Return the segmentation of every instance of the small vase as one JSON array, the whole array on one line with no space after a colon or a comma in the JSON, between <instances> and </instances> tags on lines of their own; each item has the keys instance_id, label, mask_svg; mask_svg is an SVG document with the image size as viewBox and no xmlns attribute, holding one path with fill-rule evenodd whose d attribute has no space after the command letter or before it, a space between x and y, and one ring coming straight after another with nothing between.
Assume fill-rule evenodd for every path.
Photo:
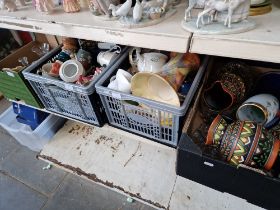
<instances>
[{"instance_id":1,"label":"small vase","mask_svg":"<svg viewBox=\"0 0 280 210\"><path fill-rule=\"evenodd\" d=\"M64 11L68 13L72 13L80 11L81 7L80 9L80 5L78 1L76 0L63 0L63 5Z\"/></svg>"},{"instance_id":2,"label":"small vase","mask_svg":"<svg viewBox=\"0 0 280 210\"><path fill-rule=\"evenodd\" d=\"M271 169L274 163L277 158L279 150L280 142L275 135L268 131L261 125L253 122L243 121L238 120L229 125L227 123L220 114L214 120L209 128L206 141L206 145L215 145L219 148L219 152L223 160L235 165L244 164L255 168L259 168L269 170Z\"/></svg>"}]
</instances>

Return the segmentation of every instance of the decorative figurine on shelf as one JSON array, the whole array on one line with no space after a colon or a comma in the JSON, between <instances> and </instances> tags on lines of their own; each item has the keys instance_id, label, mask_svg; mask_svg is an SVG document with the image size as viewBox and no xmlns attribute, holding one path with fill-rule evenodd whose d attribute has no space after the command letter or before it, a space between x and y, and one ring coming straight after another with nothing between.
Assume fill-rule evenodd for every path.
<instances>
[{"instance_id":1,"label":"decorative figurine on shelf","mask_svg":"<svg viewBox=\"0 0 280 210\"><path fill-rule=\"evenodd\" d=\"M131 9L132 4L132 0L126 0L126 2L119 7L115 7L111 5L110 4L109 9L113 10L112 11L112 15L115 17L118 16L123 17L127 17L127 16Z\"/></svg>"},{"instance_id":2,"label":"decorative figurine on shelf","mask_svg":"<svg viewBox=\"0 0 280 210\"><path fill-rule=\"evenodd\" d=\"M79 0L80 6L82 8L88 8L89 7L89 3L88 0Z\"/></svg>"},{"instance_id":3,"label":"decorative figurine on shelf","mask_svg":"<svg viewBox=\"0 0 280 210\"><path fill-rule=\"evenodd\" d=\"M36 10L40 12L49 13L53 12L54 8L54 4L52 0L33 0L33 3Z\"/></svg>"},{"instance_id":4,"label":"decorative figurine on shelf","mask_svg":"<svg viewBox=\"0 0 280 210\"><path fill-rule=\"evenodd\" d=\"M186 10L185 11L185 21L186 21L191 18L191 11L195 8L199 9L203 9L205 5L206 0L189 0L189 4Z\"/></svg>"},{"instance_id":5,"label":"decorative figurine on shelf","mask_svg":"<svg viewBox=\"0 0 280 210\"><path fill-rule=\"evenodd\" d=\"M108 10L111 10L114 17L120 17L120 20L119 20L123 27L130 28L136 28L149 26L157 24L171 16L177 11L173 7L173 0L170 4L168 0L143 0L140 4L140 0L136 0L135 6L132 8L132 0L126 0L124 4L120 5L110 5Z\"/></svg>"},{"instance_id":6,"label":"decorative figurine on shelf","mask_svg":"<svg viewBox=\"0 0 280 210\"><path fill-rule=\"evenodd\" d=\"M65 12L70 13L79 12L81 8L80 9L80 5L78 1L76 0L63 0L63 7Z\"/></svg>"},{"instance_id":7,"label":"decorative figurine on shelf","mask_svg":"<svg viewBox=\"0 0 280 210\"><path fill-rule=\"evenodd\" d=\"M16 3L15 5L14 1L10 0L0 0L0 9L3 9L1 10L7 9L9 13L10 12L13 12L17 10Z\"/></svg>"},{"instance_id":8,"label":"decorative figurine on shelf","mask_svg":"<svg viewBox=\"0 0 280 210\"><path fill-rule=\"evenodd\" d=\"M24 0L17 0L17 1L20 6L26 6L26 4Z\"/></svg>"},{"instance_id":9,"label":"decorative figurine on shelf","mask_svg":"<svg viewBox=\"0 0 280 210\"><path fill-rule=\"evenodd\" d=\"M190 4L185 13L185 19L182 23L182 27L186 30L192 32L200 34L227 34L244 32L252 29L255 27L255 23L247 19L249 14L250 4L250 0L205 0L203 3L203 0L190 0ZM199 12L197 18L191 18L191 10L197 5L200 7L204 7L203 11ZM208 18L206 23L204 18ZM197 4L200 3L200 5Z\"/></svg>"},{"instance_id":10,"label":"decorative figurine on shelf","mask_svg":"<svg viewBox=\"0 0 280 210\"><path fill-rule=\"evenodd\" d=\"M116 18L112 16L110 9L109 8L111 4L113 7L120 4L120 1L118 0L89 0L89 7L93 15L99 17L104 20L115 20Z\"/></svg>"},{"instance_id":11,"label":"decorative figurine on shelf","mask_svg":"<svg viewBox=\"0 0 280 210\"><path fill-rule=\"evenodd\" d=\"M142 16L143 9L139 1L140 0L136 0L136 3L133 10L133 20L137 23L141 20Z\"/></svg>"}]
</instances>

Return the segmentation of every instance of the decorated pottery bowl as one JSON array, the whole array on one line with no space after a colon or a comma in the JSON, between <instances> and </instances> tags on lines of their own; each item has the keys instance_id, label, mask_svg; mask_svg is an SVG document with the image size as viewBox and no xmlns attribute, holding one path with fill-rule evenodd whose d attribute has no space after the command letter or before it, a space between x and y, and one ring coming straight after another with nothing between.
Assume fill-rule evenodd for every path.
<instances>
[{"instance_id":1,"label":"decorated pottery bowl","mask_svg":"<svg viewBox=\"0 0 280 210\"><path fill-rule=\"evenodd\" d=\"M214 120L209 128L206 143L207 144L217 145L222 159L232 164L237 165L242 164L257 168L269 170L271 169L278 155L280 143L276 136L266 130L262 125L252 122L246 121L242 121L238 120L229 125L227 123L219 114Z\"/></svg>"}]
</instances>

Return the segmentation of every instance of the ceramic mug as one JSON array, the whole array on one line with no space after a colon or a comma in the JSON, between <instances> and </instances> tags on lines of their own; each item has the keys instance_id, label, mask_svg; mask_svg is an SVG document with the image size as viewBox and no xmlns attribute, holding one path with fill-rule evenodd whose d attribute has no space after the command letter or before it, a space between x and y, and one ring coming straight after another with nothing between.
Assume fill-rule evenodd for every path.
<instances>
[{"instance_id":1,"label":"ceramic mug","mask_svg":"<svg viewBox=\"0 0 280 210\"><path fill-rule=\"evenodd\" d=\"M237 119L242 120L252 121L258 123L265 125L266 125L272 121L275 117L276 116L279 109L279 102L277 98L272 95L268 94L260 94L252 97L247 100L238 108L236 116L237 116Z\"/></svg>"},{"instance_id":2,"label":"ceramic mug","mask_svg":"<svg viewBox=\"0 0 280 210\"><path fill-rule=\"evenodd\" d=\"M108 66L118 55L121 51L121 48L119 46L115 46L109 50L104 52L100 52L97 57L97 62L102 66Z\"/></svg>"},{"instance_id":3,"label":"ceramic mug","mask_svg":"<svg viewBox=\"0 0 280 210\"><path fill-rule=\"evenodd\" d=\"M79 78L80 76L85 74L85 71L82 64L79 61L75 60L69 60L65 62L64 62L61 66L59 70L59 75L60 77L63 81L71 83L72 82L76 82Z\"/></svg>"},{"instance_id":4,"label":"ceramic mug","mask_svg":"<svg viewBox=\"0 0 280 210\"><path fill-rule=\"evenodd\" d=\"M132 75L126 71L122 69L120 69L116 72L118 73L110 79L110 84L109 82L108 88L116 90L127 93L130 93L131 91L131 81Z\"/></svg>"}]
</instances>

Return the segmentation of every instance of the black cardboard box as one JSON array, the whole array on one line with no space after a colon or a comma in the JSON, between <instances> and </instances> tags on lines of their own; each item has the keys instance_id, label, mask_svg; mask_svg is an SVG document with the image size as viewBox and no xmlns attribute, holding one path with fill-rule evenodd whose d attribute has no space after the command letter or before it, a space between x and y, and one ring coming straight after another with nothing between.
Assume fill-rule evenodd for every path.
<instances>
[{"instance_id":1,"label":"black cardboard box","mask_svg":"<svg viewBox=\"0 0 280 210\"><path fill-rule=\"evenodd\" d=\"M176 173L178 175L191 180L212 188L219 191L229 193L244 199L253 204L269 209L280 209L280 179L266 174L261 171L242 167L236 167L217 159L215 159L203 148L201 140L199 141L194 139L190 133L192 132L194 127L199 123L199 101L205 84L203 84L199 91L196 99L191 110L189 111L184 130L179 143L177 151L177 160ZM253 62L244 60L245 63L252 66L259 66L256 68L262 71L268 71L277 69L279 65L269 63ZM274 165L280 169L279 159ZM216 69L215 65L208 65L209 68ZM213 64L216 60L221 61L218 59L211 60ZM226 60L230 61L230 59L226 59Z\"/></svg>"}]
</instances>

